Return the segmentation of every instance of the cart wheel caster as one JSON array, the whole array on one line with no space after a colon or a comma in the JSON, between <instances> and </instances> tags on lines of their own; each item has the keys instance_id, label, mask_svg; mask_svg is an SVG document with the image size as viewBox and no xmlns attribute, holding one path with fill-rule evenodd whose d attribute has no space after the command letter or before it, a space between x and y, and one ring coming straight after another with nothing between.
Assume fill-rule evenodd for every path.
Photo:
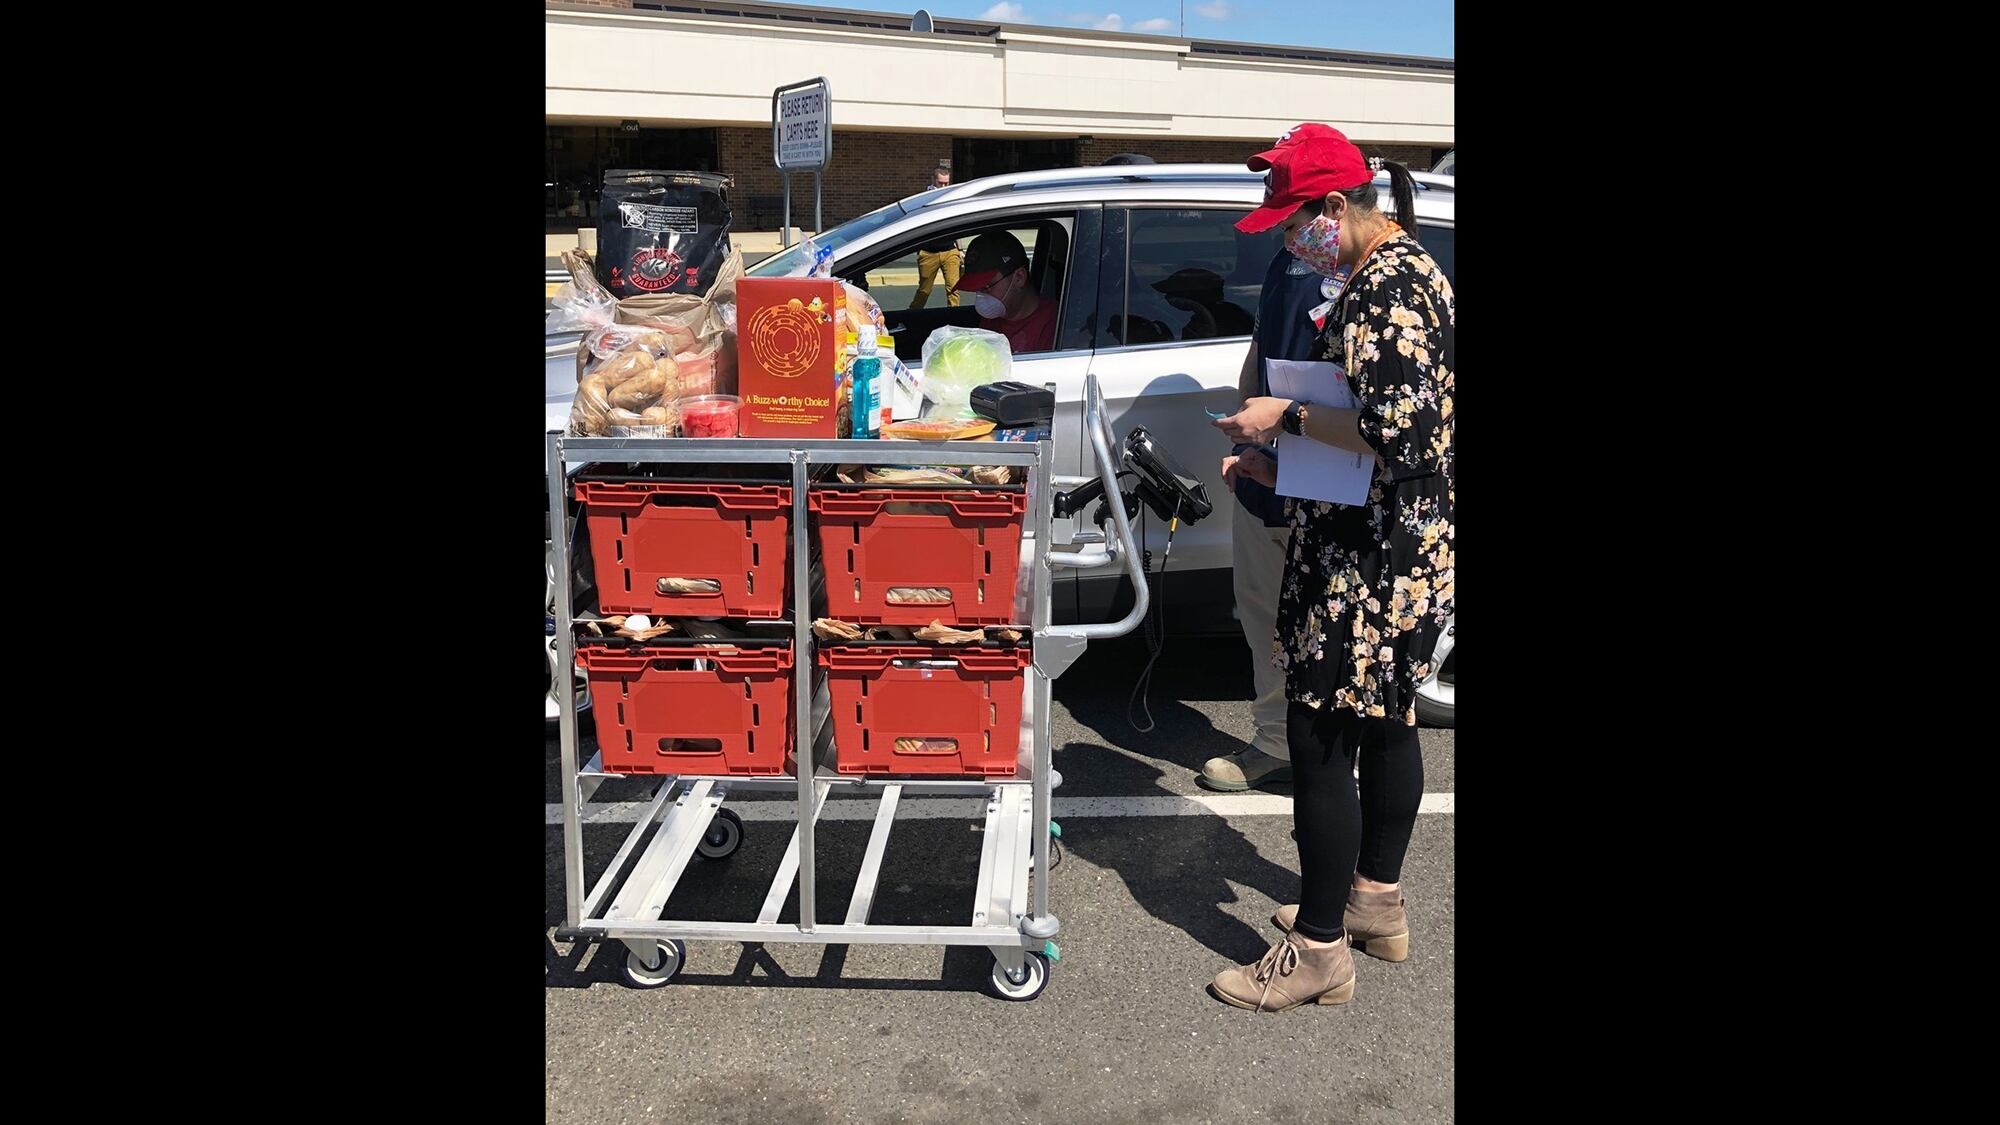
<instances>
[{"instance_id":1,"label":"cart wheel caster","mask_svg":"<svg viewBox=\"0 0 2000 1125\"><path fill-rule=\"evenodd\" d=\"M634 988L649 989L663 986L671 980L685 960L685 944L678 940L659 942L657 964L651 968L641 961L637 953L629 951L623 970L626 982Z\"/></svg>"},{"instance_id":2,"label":"cart wheel caster","mask_svg":"<svg viewBox=\"0 0 2000 1125\"><path fill-rule=\"evenodd\" d=\"M1045 989L1050 973L1049 959L1043 954L1038 952L1025 953L1024 965L1018 980L1011 976L996 957L991 976L993 987L998 996L1009 1001L1023 1002L1035 999Z\"/></svg>"},{"instance_id":3,"label":"cart wheel caster","mask_svg":"<svg viewBox=\"0 0 2000 1125\"><path fill-rule=\"evenodd\" d=\"M705 858L718 860L727 858L737 850L743 839L742 821L734 811L724 808L718 810L696 851Z\"/></svg>"}]
</instances>

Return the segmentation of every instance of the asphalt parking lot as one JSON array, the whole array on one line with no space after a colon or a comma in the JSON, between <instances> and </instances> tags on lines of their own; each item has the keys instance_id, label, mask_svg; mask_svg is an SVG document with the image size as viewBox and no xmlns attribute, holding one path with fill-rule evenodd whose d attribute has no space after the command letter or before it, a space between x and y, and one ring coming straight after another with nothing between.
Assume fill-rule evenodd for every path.
<instances>
[{"instance_id":1,"label":"asphalt parking lot","mask_svg":"<svg viewBox=\"0 0 2000 1125\"><path fill-rule=\"evenodd\" d=\"M556 940L563 912L561 827L546 826L546 1111L551 1121L963 1121L1214 1122L1244 1120L1434 1123L1453 1119L1453 731L1424 730L1426 797L1404 872L1412 920L1412 958L1398 965L1358 956L1359 985L1352 1004L1277 1014L1241 1012L1215 1001L1203 988L1220 968L1257 958L1277 935L1267 918L1299 889L1287 789L1248 795L1210 795L1193 781L1204 759L1239 748L1250 733L1248 651L1239 641L1173 639L1154 674L1152 733L1141 734L1126 723L1127 697L1145 653L1133 639L1095 648L1056 684L1054 726L1064 860L1052 874L1051 908L1061 921L1060 956L1044 994L1029 1003L1005 1003L986 991L993 959L981 948L690 942L687 962L670 985L644 992L621 983L624 948ZM980 818L941 814L900 819L886 854L870 921L964 924L979 860ZM667 906L667 917L742 920L754 917L787 844L789 800L773 797L771 808L750 810L743 847L726 861L695 861ZM832 801L818 831L820 917L831 921L843 913L868 834L873 803ZM594 874L621 844L630 820L586 827L586 868ZM598 802L640 801L652 787L622 779L605 784ZM560 802L558 742L547 739L546 803ZM796 919L796 891L782 918Z\"/></svg>"}]
</instances>

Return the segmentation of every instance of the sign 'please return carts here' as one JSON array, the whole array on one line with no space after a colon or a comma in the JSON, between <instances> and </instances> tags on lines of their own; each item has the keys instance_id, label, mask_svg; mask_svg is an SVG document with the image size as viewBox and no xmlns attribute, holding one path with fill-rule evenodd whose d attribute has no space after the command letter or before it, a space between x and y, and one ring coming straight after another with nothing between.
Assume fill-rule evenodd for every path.
<instances>
[{"instance_id":1,"label":"sign 'please return carts here'","mask_svg":"<svg viewBox=\"0 0 2000 1125\"><path fill-rule=\"evenodd\" d=\"M830 161L832 142L830 89L824 77L776 89L773 96L773 134L776 167L789 171L822 171Z\"/></svg>"}]
</instances>

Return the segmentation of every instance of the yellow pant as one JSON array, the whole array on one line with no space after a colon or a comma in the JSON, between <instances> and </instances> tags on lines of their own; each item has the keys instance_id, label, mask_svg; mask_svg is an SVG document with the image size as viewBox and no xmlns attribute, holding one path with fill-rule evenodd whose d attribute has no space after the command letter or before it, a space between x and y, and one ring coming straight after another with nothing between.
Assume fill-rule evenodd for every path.
<instances>
[{"instance_id":1,"label":"yellow pant","mask_svg":"<svg viewBox=\"0 0 2000 1125\"><path fill-rule=\"evenodd\" d=\"M918 286L910 306L914 309L924 307L932 290L937 275L942 272L947 289L947 304L953 308L959 305L959 294L954 290L961 276L962 250L954 249L938 252L918 251L919 273Z\"/></svg>"}]
</instances>

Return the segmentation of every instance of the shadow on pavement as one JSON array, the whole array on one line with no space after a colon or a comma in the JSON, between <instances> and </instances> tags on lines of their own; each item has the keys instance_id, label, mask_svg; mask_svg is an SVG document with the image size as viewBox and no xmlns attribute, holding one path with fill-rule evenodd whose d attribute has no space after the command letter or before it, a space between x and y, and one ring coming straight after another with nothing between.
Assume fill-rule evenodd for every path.
<instances>
[{"instance_id":1,"label":"shadow on pavement","mask_svg":"<svg viewBox=\"0 0 2000 1125\"><path fill-rule=\"evenodd\" d=\"M1208 758L1240 750L1244 741L1216 728L1206 715L1183 700L1250 698L1248 651L1240 640L1171 638L1154 670L1151 708L1155 725L1150 733L1135 731L1126 718L1131 685L1148 656L1143 645L1122 642L1105 646L1088 669L1079 661L1079 679L1059 678L1056 688L1073 718L1098 736L1100 743L1070 742L1058 748L1055 761L1063 775L1089 776L1091 791L1126 795L1182 795L1162 782L1172 768L1196 772ZM1180 928L1215 953L1241 964L1268 950L1274 934L1246 924L1221 907L1239 898L1234 884L1251 887L1280 903L1296 901L1299 885L1294 856L1266 857L1244 834L1216 815L1079 820L1075 829L1065 820L1063 841L1069 851L1120 875L1135 899L1155 918ZM1270 791L1289 795L1290 786L1277 786Z\"/></svg>"}]
</instances>

